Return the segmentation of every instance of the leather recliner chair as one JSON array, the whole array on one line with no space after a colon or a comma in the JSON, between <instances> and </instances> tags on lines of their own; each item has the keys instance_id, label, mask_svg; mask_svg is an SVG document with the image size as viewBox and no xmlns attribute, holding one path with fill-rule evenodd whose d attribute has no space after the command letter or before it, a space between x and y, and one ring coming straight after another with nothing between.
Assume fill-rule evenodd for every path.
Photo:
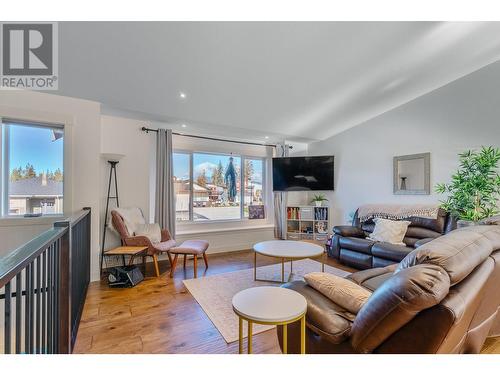
<instances>
[{"instance_id":1,"label":"leather recliner chair","mask_svg":"<svg viewBox=\"0 0 500 375\"><path fill-rule=\"evenodd\" d=\"M497 289L500 284L500 225L490 225L459 229L425 244L413 251L398 265L360 271L347 276L353 281L374 292L352 321L344 309L302 281L295 281L282 286L300 292L307 299L306 330L306 353L478 353L487 337L500 335L500 294ZM300 344L300 324L293 323L288 326L288 353L298 353ZM278 338L282 347L282 328L278 326Z\"/></svg>"},{"instance_id":2,"label":"leather recliner chair","mask_svg":"<svg viewBox=\"0 0 500 375\"><path fill-rule=\"evenodd\" d=\"M408 254L416 248L456 228L456 221L445 211L440 208L437 219L429 219L418 217L411 217L403 220L411 221L403 241L407 246L397 245L384 242L376 242L366 238L369 234L373 232L375 225L372 219L361 223L358 217L358 210L354 215L352 226L335 226L333 229L333 235L330 247L327 250L330 257L337 259L342 263L358 269L364 269L382 267L399 262Z\"/></svg>"}]
</instances>

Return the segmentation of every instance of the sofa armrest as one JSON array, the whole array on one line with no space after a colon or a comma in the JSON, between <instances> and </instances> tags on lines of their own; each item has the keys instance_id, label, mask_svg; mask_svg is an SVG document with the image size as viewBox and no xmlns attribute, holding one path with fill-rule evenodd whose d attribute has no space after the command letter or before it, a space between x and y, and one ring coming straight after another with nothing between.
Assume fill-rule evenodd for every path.
<instances>
[{"instance_id":1,"label":"sofa armrest","mask_svg":"<svg viewBox=\"0 0 500 375\"><path fill-rule=\"evenodd\" d=\"M429 242L430 242L436 238L424 238L415 242L414 247L415 248L417 248Z\"/></svg>"},{"instance_id":2,"label":"sofa armrest","mask_svg":"<svg viewBox=\"0 0 500 375\"><path fill-rule=\"evenodd\" d=\"M345 237L353 237L364 238L366 237L365 232L361 229L357 227L353 226L334 226L333 229L334 234L339 235Z\"/></svg>"}]
</instances>

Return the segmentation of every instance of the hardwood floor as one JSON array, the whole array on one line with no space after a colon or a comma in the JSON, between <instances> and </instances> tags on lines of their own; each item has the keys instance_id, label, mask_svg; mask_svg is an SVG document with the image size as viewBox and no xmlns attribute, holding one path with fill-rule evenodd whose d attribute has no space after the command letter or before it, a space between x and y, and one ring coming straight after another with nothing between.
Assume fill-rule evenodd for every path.
<instances>
[{"instance_id":1,"label":"hardwood floor","mask_svg":"<svg viewBox=\"0 0 500 375\"><path fill-rule=\"evenodd\" d=\"M92 282L89 288L75 347L74 353L190 353L194 354L211 353L238 353L238 343L227 344L200 306L183 285L182 280L193 277L193 262L188 262L186 270L181 267L177 267L174 279L168 277L169 267L168 262L160 262L161 278L154 277L153 265L148 263L146 271L146 279L134 288L120 289L110 289L105 282ZM209 269L205 272L204 267L198 267L198 277L251 268L253 264L253 252L248 251L209 255ZM274 328L253 337L253 353L281 353ZM483 353L500 353L500 338L488 340L483 349ZM348 268L325 256L325 262L330 265L352 271ZM259 265L272 264L274 259L263 257L259 261Z\"/></svg>"}]
</instances>

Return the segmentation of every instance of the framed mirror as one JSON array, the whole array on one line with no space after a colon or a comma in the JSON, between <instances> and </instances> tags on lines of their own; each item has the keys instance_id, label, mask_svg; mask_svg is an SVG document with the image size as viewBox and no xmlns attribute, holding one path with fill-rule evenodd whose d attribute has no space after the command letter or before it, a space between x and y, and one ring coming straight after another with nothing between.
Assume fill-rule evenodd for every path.
<instances>
[{"instance_id":1,"label":"framed mirror","mask_svg":"<svg viewBox=\"0 0 500 375\"><path fill-rule=\"evenodd\" d=\"M430 195L430 153L422 153L418 154L399 156L395 156L393 160L393 188L394 194L401 195Z\"/></svg>"}]
</instances>

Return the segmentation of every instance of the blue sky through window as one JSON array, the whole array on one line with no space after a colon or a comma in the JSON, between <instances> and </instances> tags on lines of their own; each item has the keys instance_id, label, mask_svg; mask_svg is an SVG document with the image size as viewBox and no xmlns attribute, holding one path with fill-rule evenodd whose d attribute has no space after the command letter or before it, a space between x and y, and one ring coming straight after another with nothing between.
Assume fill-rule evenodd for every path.
<instances>
[{"instance_id":1,"label":"blue sky through window","mask_svg":"<svg viewBox=\"0 0 500 375\"><path fill-rule=\"evenodd\" d=\"M25 167L28 162L33 165L37 173L44 171L54 171L59 168L63 172L63 138L53 140L52 130L48 128L24 126L22 125L9 125L9 163L10 171L18 167Z\"/></svg>"},{"instance_id":2,"label":"blue sky through window","mask_svg":"<svg viewBox=\"0 0 500 375\"><path fill-rule=\"evenodd\" d=\"M189 161L189 154L179 153L173 153L174 176L180 179L189 179L189 168L190 170Z\"/></svg>"},{"instance_id":3,"label":"blue sky through window","mask_svg":"<svg viewBox=\"0 0 500 375\"><path fill-rule=\"evenodd\" d=\"M225 171L229 162L230 155L220 155L212 154L194 153L193 156L194 178L204 170L208 178L211 179L213 170L218 164L220 160ZM173 155L174 173L177 178L185 179L189 179L189 154L179 153L174 153ZM262 160L256 159L251 159L254 167L254 173L252 181L256 183L262 183ZM233 162L236 168L240 170L241 162L241 158L237 156L233 156L234 160Z\"/></svg>"},{"instance_id":4,"label":"blue sky through window","mask_svg":"<svg viewBox=\"0 0 500 375\"><path fill-rule=\"evenodd\" d=\"M224 174L229 163L230 155L220 155L206 154L194 153L193 156L193 167L194 169L193 174L195 178L202 173L203 169L204 170L208 179L211 179L214 170L218 165L220 160L221 164L222 163ZM239 157L233 156L233 164L237 171L239 170L241 158Z\"/></svg>"}]
</instances>

